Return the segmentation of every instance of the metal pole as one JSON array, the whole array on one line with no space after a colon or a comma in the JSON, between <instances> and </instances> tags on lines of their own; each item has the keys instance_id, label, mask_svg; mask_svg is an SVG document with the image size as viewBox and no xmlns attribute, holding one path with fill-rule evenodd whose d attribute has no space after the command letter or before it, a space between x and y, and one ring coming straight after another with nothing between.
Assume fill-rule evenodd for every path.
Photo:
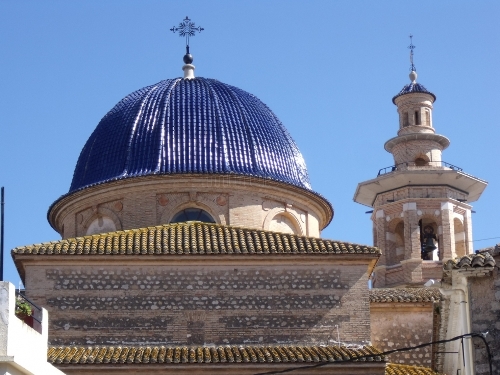
<instances>
[{"instance_id":1,"label":"metal pole","mask_svg":"<svg viewBox=\"0 0 500 375\"><path fill-rule=\"evenodd\" d=\"M3 271L4 267L4 187L1 187L1 202L0 223L0 281L4 281Z\"/></svg>"}]
</instances>

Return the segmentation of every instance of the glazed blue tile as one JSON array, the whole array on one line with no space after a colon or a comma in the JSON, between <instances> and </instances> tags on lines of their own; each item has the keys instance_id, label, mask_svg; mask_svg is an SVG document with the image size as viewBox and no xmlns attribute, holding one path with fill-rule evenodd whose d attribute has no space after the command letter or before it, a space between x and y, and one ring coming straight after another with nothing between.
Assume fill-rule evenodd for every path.
<instances>
[{"instance_id":1,"label":"glazed blue tile","mask_svg":"<svg viewBox=\"0 0 500 375\"><path fill-rule=\"evenodd\" d=\"M290 135L279 120L268 107L252 94L213 79L199 78L188 80L178 78L163 81L136 91L126 97L105 115L84 146L75 169L70 192L94 185L118 179L156 174L209 173L217 174L226 173L262 177L284 182L310 190L309 178L303 157Z\"/></svg>"},{"instance_id":2,"label":"glazed blue tile","mask_svg":"<svg viewBox=\"0 0 500 375\"><path fill-rule=\"evenodd\" d=\"M436 97L433 93L429 91L422 85L421 84L414 82L404 86L402 90L396 95L395 95L392 100L394 104L395 103L395 99L403 95L411 93L415 93L417 92L430 94L434 99L435 102L436 98Z\"/></svg>"}]
</instances>

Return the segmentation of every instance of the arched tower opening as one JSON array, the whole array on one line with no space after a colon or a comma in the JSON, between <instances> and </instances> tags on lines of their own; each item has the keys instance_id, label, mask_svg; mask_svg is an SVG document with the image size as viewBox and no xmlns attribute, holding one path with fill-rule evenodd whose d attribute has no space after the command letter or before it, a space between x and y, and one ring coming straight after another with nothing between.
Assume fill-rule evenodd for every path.
<instances>
[{"instance_id":1,"label":"arched tower opening","mask_svg":"<svg viewBox=\"0 0 500 375\"><path fill-rule=\"evenodd\" d=\"M404 219L399 218L391 221L388 226L388 230L386 236L386 246L385 253L386 265L390 266L398 264L404 259L405 251Z\"/></svg>"},{"instance_id":2,"label":"arched tower opening","mask_svg":"<svg viewBox=\"0 0 500 375\"><path fill-rule=\"evenodd\" d=\"M430 161L428 156L424 154L421 154L417 156L414 161L414 165L418 167L427 166L428 166Z\"/></svg>"},{"instance_id":3,"label":"arched tower opening","mask_svg":"<svg viewBox=\"0 0 500 375\"><path fill-rule=\"evenodd\" d=\"M419 222L420 232L421 254L421 260L439 260L438 235L438 225L435 220L427 218L422 218Z\"/></svg>"}]
</instances>

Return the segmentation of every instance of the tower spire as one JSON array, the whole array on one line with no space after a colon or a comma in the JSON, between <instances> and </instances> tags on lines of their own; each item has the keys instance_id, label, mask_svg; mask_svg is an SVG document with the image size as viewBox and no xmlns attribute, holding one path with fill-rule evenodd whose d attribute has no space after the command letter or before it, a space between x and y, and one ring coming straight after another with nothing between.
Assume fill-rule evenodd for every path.
<instances>
[{"instance_id":1,"label":"tower spire","mask_svg":"<svg viewBox=\"0 0 500 375\"><path fill-rule=\"evenodd\" d=\"M413 45L412 40L413 36L411 33L409 36L410 40L410 44L408 47L409 50L410 48L410 62L411 66L410 67L410 71L415 72L416 72L416 70L413 59L413 54L414 56L413 50L417 47Z\"/></svg>"}]
</instances>

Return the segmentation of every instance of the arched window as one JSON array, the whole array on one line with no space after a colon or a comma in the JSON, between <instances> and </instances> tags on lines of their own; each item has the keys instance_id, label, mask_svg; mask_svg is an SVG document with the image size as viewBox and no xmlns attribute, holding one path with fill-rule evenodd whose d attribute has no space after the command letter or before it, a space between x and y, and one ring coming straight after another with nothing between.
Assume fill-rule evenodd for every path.
<instances>
[{"instance_id":1,"label":"arched window","mask_svg":"<svg viewBox=\"0 0 500 375\"><path fill-rule=\"evenodd\" d=\"M210 214L203 210L198 208L187 208L182 210L175 214L170 222L173 223L177 223L189 221L197 221L209 223L215 223L215 221Z\"/></svg>"},{"instance_id":2,"label":"arched window","mask_svg":"<svg viewBox=\"0 0 500 375\"><path fill-rule=\"evenodd\" d=\"M104 216L100 216L92 221L88 227L86 233L86 235L91 235L96 234L117 231L116 226L112 219L108 217Z\"/></svg>"},{"instance_id":3,"label":"arched window","mask_svg":"<svg viewBox=\"0 0 500 375\"><path fill-rule=\"evenodd\" d=\"M269 228L270 231L293 234L301 234L297 228L296 224L287 215L279 214L274 217L270 223Z\"/></svg>"}]
</instances>

